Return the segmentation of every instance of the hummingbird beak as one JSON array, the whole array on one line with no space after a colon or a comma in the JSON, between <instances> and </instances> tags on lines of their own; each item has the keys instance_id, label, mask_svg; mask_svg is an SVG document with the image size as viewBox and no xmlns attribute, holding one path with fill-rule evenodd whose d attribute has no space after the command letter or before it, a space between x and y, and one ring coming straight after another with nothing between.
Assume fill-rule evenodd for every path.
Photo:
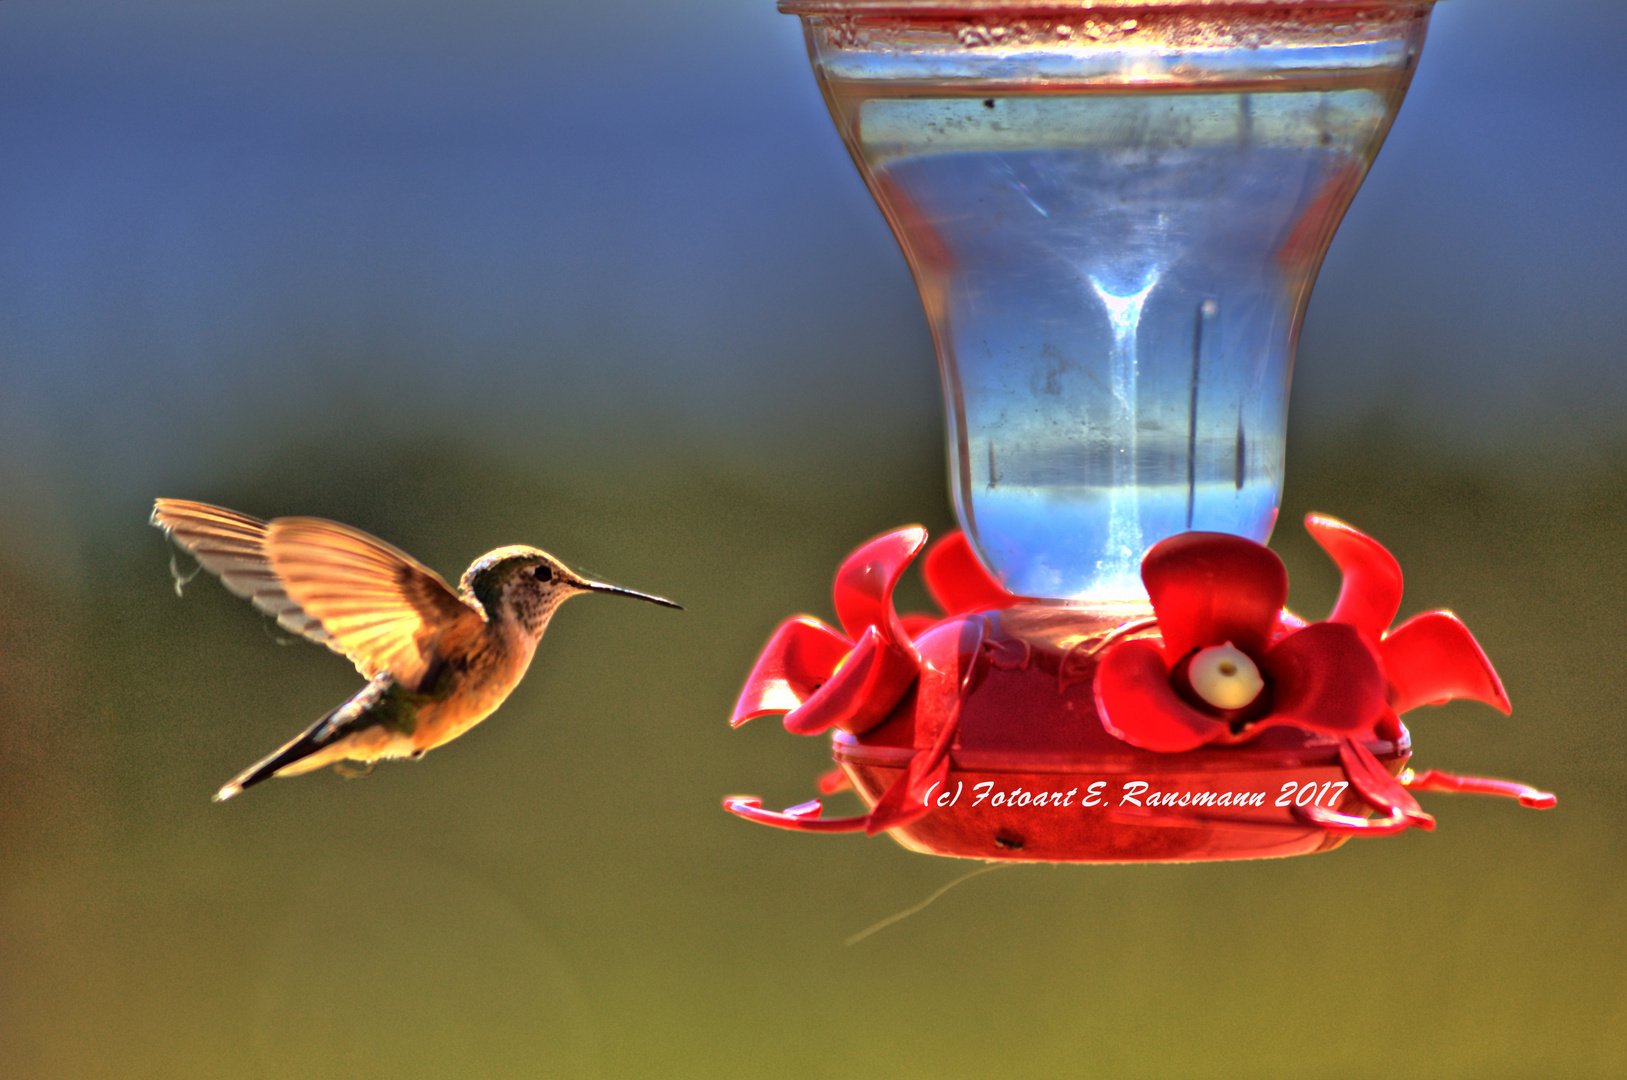
<instances>
[{"instance_id":1,"label":"hummingbird beak","mask_svg":"<svg viewBox=\"0 0 1627 1080\"><path fill-rule=\"evenodd\" d=\"M580 584L586 591L631 597L675 609L684 610L681 605L667 599L657 596L599 582L584 580Z\"/></svg>"}]
</instances>

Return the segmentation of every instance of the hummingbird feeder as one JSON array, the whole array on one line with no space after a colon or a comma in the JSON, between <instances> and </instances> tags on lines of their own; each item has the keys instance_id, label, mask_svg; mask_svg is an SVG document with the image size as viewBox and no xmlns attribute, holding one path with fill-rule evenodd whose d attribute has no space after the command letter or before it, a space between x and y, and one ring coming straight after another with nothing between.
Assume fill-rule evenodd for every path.
<instances>
[{"instance_id":1,"label":"hummingbird feeder","mask_svg":"<svg viewBox=\"0 0 1627 1080\"><path fill-rule=\"evenodd\" d=\"M749 676L732 721L780 712L794 734L833 733L836 770L820 782L827 794L851 785L870 808L863 816L826 819L817 800L776 813L749 796L725 799L728 810L754 821L800 831L885 831L918 852L987 859L1106 862L1251 858L1327 851L1348 837L1434 827L1411 790L1502 793L1539 808L1555 798L1520 784L1407 769L1412 742L1398 715L1416 706L1466 696L1509 711L1501 681L1467 629L1449 612L1429 612L1390 628L1401 602L1401 569L1379 543L1338 520L1313 514L1305 524L1345 577L1327 620L1310 624L1285 610L1286 571L1265 546L1280 506L1289 381L1300 322L1326 247L1396 115L1422 47L1433 0L780 0L780 11L801 16L815 73L841 135L909 260L933 334L945 391L951 492L961 528L925 553L925 582L945 616L897 615L891 592L926 543L925 530L907 527L864 544L838 570L834 600L841 631L804 616L780 626Z\"/></svg>"}]
</instances>

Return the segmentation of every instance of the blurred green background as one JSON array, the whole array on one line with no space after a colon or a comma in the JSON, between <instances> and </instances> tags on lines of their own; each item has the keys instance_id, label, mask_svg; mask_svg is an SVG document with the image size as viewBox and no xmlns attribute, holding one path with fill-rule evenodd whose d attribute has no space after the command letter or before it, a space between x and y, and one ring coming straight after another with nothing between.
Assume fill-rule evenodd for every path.
<instances>
[{"instance_id":1,"label":"blurred green background","mask_svg":"<svg viewBox=\"0 0 1627 1080\"><path fill-rule=\"evenodd\" d=\"M828 750L764 720L731 733L724 718L757 650L784 615L828 611L830 575L857 541L904 522L949 529L932 352L908 273L823 114L793 21L764 1L127 3L7 1L0 14L0 1070L2 1077L1057 1077L1615 1077L1627 1074L1627 755L1618 690L1624 679L1627 273L1619 179L1627 162L1626 10L1607 0L1459 0L1441 5L1413 93L1329 257L1302 339L1280 550L1302 614L1326 612L1337 576L1295 523L1310 508L1339 514L1385 541L1409 575L1404 613L1451 605L1499 664L1515 714L1460 703L1411 715L1419 766L1518 777L1560 793L1548 814L1488 800L1425 796L1441 828L1283 862L1151 867L1012 867L968 881L920 913L847 948L842 942L970 869L870 839L787 835L730 819L719 796L749 791L780 807L808 797ZM491 546L531 542L602 578L681 600L685 614L590 597L564 609L526 681L493 720L419 763L272 783L218 807L209 793L359 685L344 660L281 634L205 577L175 597L162 538L144 522L154 495L207 499L253 513L331 515L386 537L451 576Z\"/></svg>"}]
</instances>

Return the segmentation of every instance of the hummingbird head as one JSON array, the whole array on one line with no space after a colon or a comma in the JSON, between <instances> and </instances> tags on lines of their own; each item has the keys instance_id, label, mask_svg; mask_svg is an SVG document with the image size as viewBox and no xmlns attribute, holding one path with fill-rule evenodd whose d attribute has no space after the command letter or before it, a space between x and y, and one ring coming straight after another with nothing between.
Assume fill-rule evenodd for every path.
<instances>
[{"instance_id":1,"label":"hummingbird head","mask_svg":"<svg viewBox=\"0 0 1627 1080\"><path fill-rule=\"evenodd\" d=\"M464 574L460 582L460 591L480 604L493 624L513 623L529 636L540 636L556 608L566 599L577 594L591 592L627 596L682 610L681 606L667 599L591 580L576 573L548 553L532 547L517 545L494 550L476 560Z\"/></svg>"}]
</instances>

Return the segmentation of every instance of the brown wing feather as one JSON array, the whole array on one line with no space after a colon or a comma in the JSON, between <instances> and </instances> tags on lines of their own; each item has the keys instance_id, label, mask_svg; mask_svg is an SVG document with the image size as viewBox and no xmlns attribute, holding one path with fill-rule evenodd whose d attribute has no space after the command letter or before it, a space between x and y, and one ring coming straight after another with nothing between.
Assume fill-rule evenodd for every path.
<instances>
[{"instance_id":1,"label":"brown wing feather","mask_svg":"<svg viewBox=\"0 0 1627 1080\"><path fill-rule=\"evenodd\" d=\"M268 523L241 513L193 501L157 499L150 521L165 531L173 541L196 558L202 567L218 577L229 591L246 598L288 630L344 653L316 618L307 613L287 593L270 563L265 547Z\"/></svg>"},{"instance_id":2,"label":"brown wing feather","mask_svg":"<svg viewBox=\"0 0 1627 1080\"><path fill-rule=\"evenodd\" d=\"M234 593L248 599L282 626L350 658L368 678L387 670L406 686L417 687L432 666L440 644L469 644L484 627L484 615L457 597L438 575L391 545L343 524L312 518L283 518L268 522L227 509L192 501L159 499L151 520Z\"/></svg>"},{"instance_id":3,"label":"brown wing feather","mask_svg":"<svg viewBox=\"0 0 1627 1080\"><path fill-rule=\"evenodd\" d=\"M418 687L440 654L437 646L448 634L462 639L484 626L484 615L457 596L439 576L400 550L361 531L339 523L315 518L279 518L268 523L264 546L271 568L291 600L320 623L337 647L355 660L359 669L370 676L386 670L405 686Z\"/></svg>"}]
</instances>

